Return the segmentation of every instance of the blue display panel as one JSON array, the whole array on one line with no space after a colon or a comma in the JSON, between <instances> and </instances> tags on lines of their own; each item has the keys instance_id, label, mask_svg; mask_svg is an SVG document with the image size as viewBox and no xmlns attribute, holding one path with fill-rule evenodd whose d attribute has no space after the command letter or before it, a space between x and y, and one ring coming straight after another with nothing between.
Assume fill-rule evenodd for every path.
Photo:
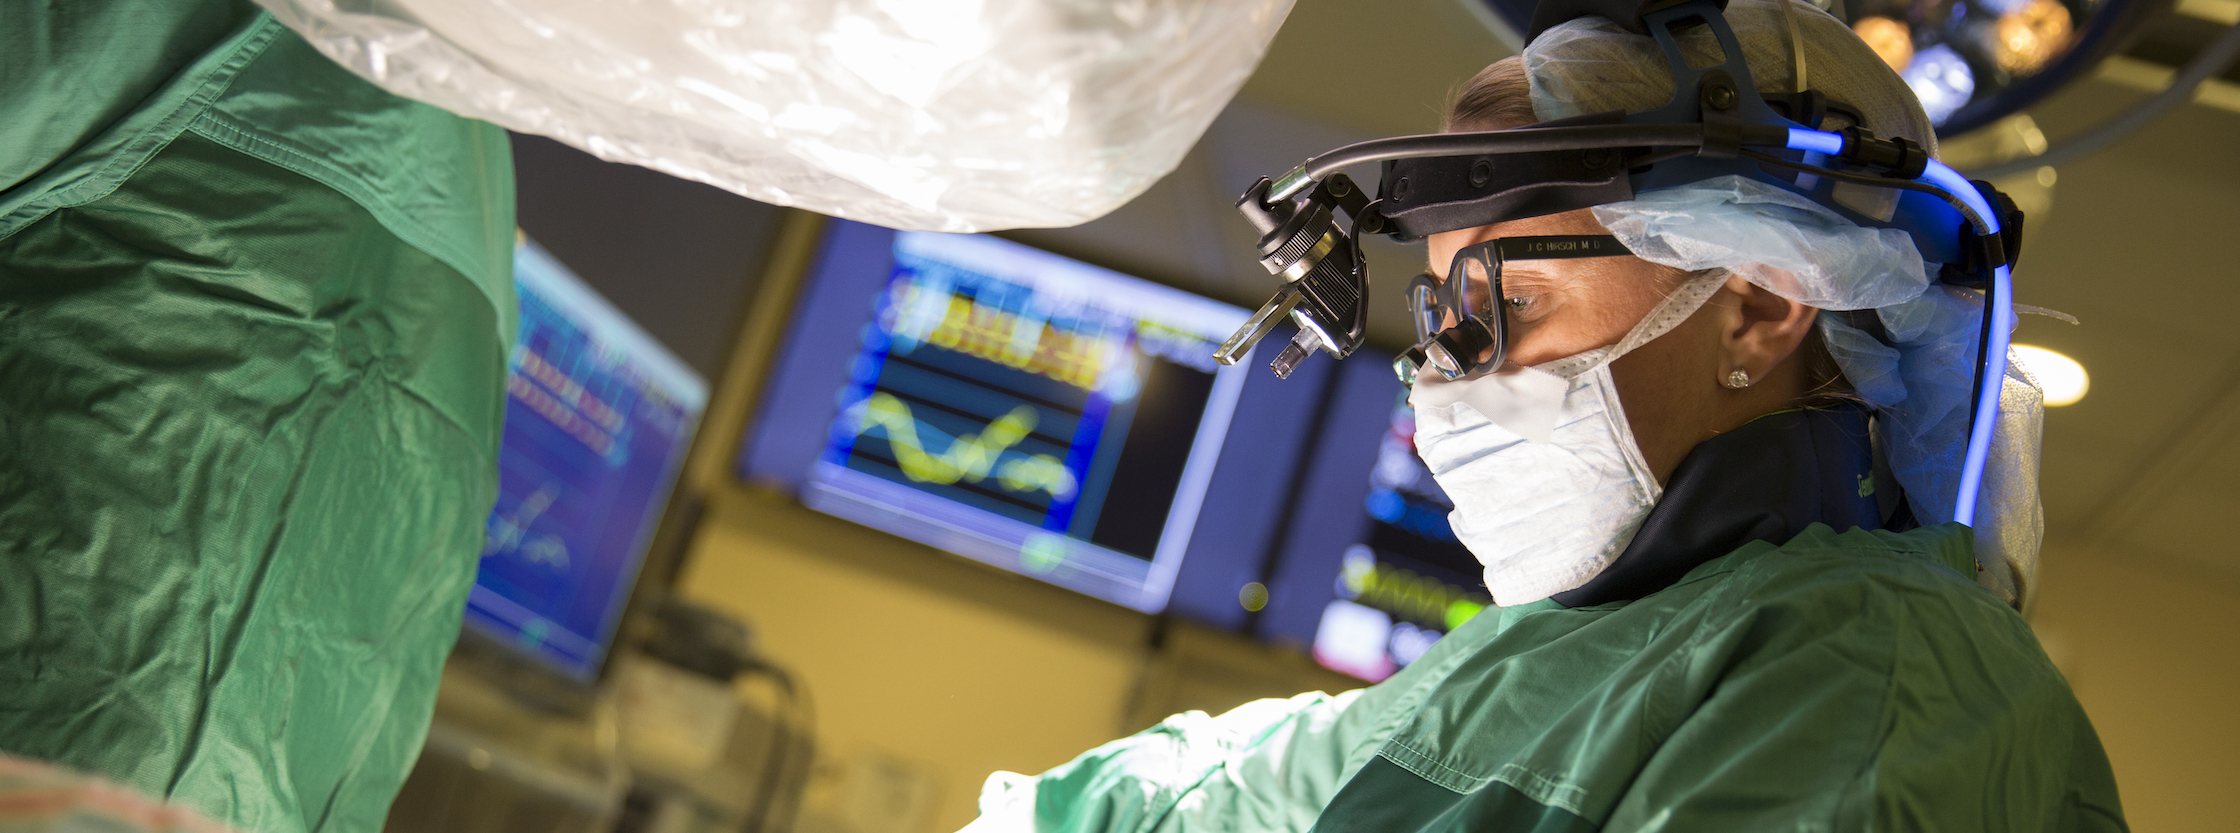
<instances>
[{"instance_id":1,"label":"blue display panel","mask_svg":"<svg viewBox=\"0 0 2240 833\"><path fill-rule=\"evenodd\" d=\"M509 645L568 677L586 681L596 676L708 395L703 379L541 249L525 240L516 250L515 279L520 315L507 386L506 424L499 456L499 496L489 521L481 564L465 613L466 626Z\"/></svg>"},{"instance_id":2,"label":"blue display panel","mask_svg":"<svg viewBox=\"0 0 2240 833\"><path fill-rule=\"evenodd\" d=\"M1209 355L1249 315L1242 309L998 238L912 232L835 221L811 276L739 465L742 478L793 492L812 508L1142 611L1174 610L1221 626L1242 624L1241 588L1257 579L1306 430L1304 417L1329 367L1313 363L1285 390L1251 363L1218 368Z\"/></svg>"},{"instance_id":3,"label":"blue display panel","mask_svg":"<svg viewBox=\"0 0 2240 833\"><path fill-rule=\"evenodd\" d=\"M1323 666L1370 681L1382 680L1419 657L1444 635L1491 604L1479 564L1450 530L1447 515L1453 507L1414 451L1414 414L1406 402L1406 392L1376 355L1358 355L1342 365L1316 445L1317 453L1292 514L1270 581L1270 603L1258 626L1263 638L1308 646Z\"/></svg>"}]
</instances>

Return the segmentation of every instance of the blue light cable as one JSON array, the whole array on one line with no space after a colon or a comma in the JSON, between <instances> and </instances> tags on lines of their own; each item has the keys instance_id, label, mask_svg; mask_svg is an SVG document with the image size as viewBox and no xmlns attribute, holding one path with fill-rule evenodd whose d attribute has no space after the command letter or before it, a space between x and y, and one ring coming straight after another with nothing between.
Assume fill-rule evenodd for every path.
<instances>
[{"instance_id":1,"label":"blue light cable","mask_svg":"<svg viewBox=\"0 0 2240 833\"><path fill-rule=\"evenodd\" d=\"M1997 421L2011 335L2012 303L2010 266L2000 265L1994 271L1988 307L1984 314L1991 317L1988 341L1983 350L1983 373L1954 508L1954 520L1973 526L1981 483ZM1981 236L1999 234L1998 216L1976 188L1955 170L1935 160L1929 160L1922 178L1955 199ZM1789 132L1790 149L1840 155L1845 141L1841 135L1793 127Z\"/></svg>"}]
</instances>

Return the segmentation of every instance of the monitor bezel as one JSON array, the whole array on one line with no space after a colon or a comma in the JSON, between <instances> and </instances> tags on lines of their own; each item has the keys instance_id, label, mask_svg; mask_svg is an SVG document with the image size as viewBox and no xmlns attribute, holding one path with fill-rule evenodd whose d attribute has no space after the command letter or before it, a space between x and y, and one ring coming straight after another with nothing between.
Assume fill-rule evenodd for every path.
<instances>
[{"instance_id":1,"label":"monitor bezel","mask_svg":"<svg viewBox=\"0 0 2240 833\"><path fill-rule=\"evenodd\" d=\"M621 335L638 351L657 351L667 362L658 372L674 383L699 386L697 408L690 411L680 448L672 455L662 491L648 508L646 521L642 523L626 575L617 582L601 632L593 641L600 651L586 674L573 673L533 649L525 648L468 621L463 600L459 633L451 656L473 671L500 684L507 692L531 706L552 713L582 714L592 707L597 691L605 685L625 644L628 622L647 597L648 569L664 549L678 547L677 537L689 531L699 512L701 501L687 492L684 481L695 449L703 442L715 388L686 365L682 359L549 252L517 228L515 263L525 256L544 259L573 285L563 290L587 295L572 300L602 306L630 332ZM514 373L509 361L507 375Z\"/></svg>"}]
</instances>

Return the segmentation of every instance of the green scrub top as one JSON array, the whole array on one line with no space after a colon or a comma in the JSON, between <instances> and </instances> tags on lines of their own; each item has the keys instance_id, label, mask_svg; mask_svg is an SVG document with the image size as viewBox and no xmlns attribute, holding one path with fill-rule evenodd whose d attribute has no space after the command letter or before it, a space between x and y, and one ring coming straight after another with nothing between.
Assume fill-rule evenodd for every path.
<instances>
[{"instance_id":1,"label":"green scrub top","mask_svg":"<svg viewBox=\"0 0 2240 833\"><path fill-rule=\"evenodd\" d=\"M1220 717L1185 713L1032 779L1002 772L988 781L972 831L1331 831L1808 831L1817 830L2100 831L2125 829L2110 766L2086 717L2022 619L1972 580L1971 533L1957 524L1897 533L1834 530L1816 523L1783 547L1757 542L1699 566L1674 585L1637 601L1568 610L1549 602L1486 611L1444 638L1416 662L1378 686L1334 696L1315 694L1248 704Z\"/></svg>"},{"instance_id":2,"label":"green scrub top","mask_svg":"<svg viewBox=\"0 0 2240 833\"><path fill-rule=\"evenodd\" d=\"M423 740L441 665L455 638L492 501L512 319L513 186L503 131L390 95L335 65L246 0L36 0L0 4L0 752L59 762L192 807L246 832L377 831Z\"/></svg>"}]
</instances>

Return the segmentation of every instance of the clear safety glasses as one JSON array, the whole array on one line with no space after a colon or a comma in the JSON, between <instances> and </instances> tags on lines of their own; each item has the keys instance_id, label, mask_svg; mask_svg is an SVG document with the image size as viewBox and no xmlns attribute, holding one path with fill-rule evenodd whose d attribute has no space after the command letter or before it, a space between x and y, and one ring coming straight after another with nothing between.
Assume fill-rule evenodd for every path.
<instances>
[{"instance_id":1,"label":"clear safety glasses","mask_svg":"<svg viewBox=\"0 0 2240 833\"><path fill-rule=\"evenodd\" d=\"M1402 382L1411 386L1426 366L1448 381L1496 371L1505 361L1509 338L1508 301L1501 282L1502 265L1508 261L1584 258L1631 255L1631 251L1612 235L1561 235L1499 238L1465 247L1456 253L1444 281L1428 273L1418 274L1407 287L1407 301L1419 342L1395 360L1394 369Z\"/></svg>"}]
</instances>

